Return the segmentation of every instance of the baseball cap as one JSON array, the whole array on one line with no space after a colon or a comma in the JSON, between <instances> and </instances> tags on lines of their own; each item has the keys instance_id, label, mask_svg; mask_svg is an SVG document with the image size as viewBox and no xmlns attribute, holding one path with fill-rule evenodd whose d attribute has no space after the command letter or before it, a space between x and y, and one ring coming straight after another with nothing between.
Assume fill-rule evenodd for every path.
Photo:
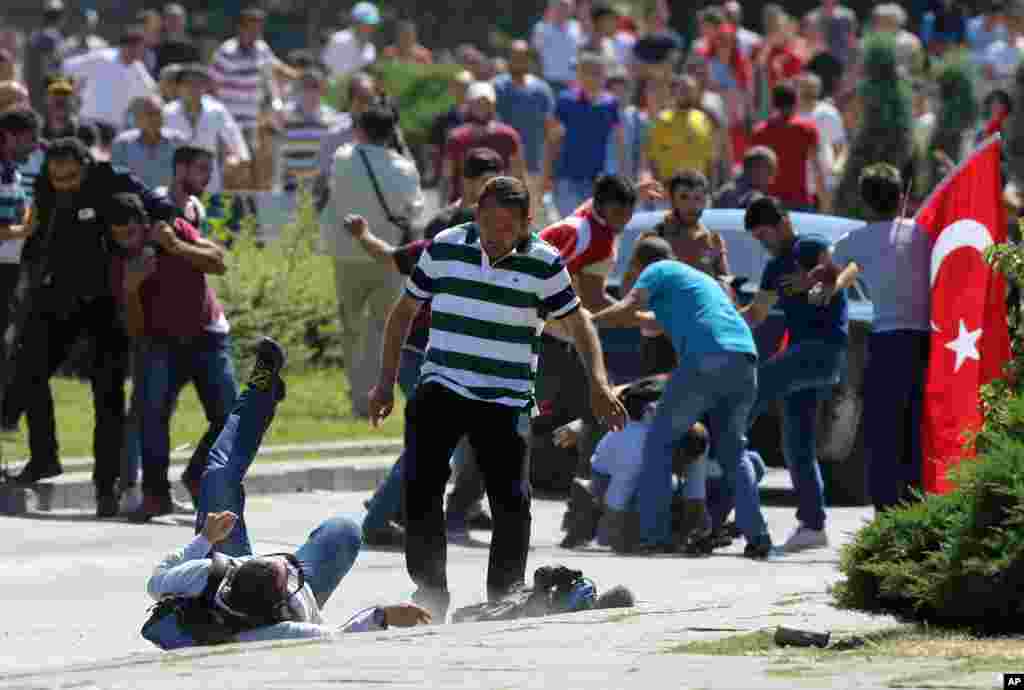
<instances>
[{"instance_id":1,"label":"baseball cap","mask_svg":"<svg viewBox=\"0 0 1024 690\"><path fill-rule=\"evenodd\" d=\"M353 8L351 12L351 20L356 23L371 25L377 25L380 21L380 14L376 5L370 2L359 2Z\"/></svg>"},{"instance_id":2,"label":"baseball cap","mask_svg":"<svg viewBox=\"0 0 1024 690\"><path fill-rule=\"evenodd\" d=\"M470 85L466 94L466 100L471 101L479 99L486 99L492 103L496 103L496 92L493 85L488 82L477 81Z\"/></svg>"},{"instance_id":3,"label":"baseball cap","mask_svg":"<svg viewBox=\"0 0 1024 690\"><path fill-rule=\"evenodd\" d=\"M476 147L468 151L465 157L463 168L464 177L472 179L477 178L487 173L502 174L505 168L504 162L500 155L491 148L483 147Z\"/></svg>"}]
</instances>

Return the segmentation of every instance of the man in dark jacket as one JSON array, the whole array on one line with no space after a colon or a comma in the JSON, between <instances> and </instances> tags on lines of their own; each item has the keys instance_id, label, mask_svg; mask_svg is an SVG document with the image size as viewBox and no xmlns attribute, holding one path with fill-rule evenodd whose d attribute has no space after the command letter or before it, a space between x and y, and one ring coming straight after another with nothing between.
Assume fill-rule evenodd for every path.
<instances>
[{"instance_id":1,"label":"man in dark jacket","mask_svg":"<svg viewBox=\"0 0 1024 690\"><path fill-rule=\"evenodd\" d=\"M87 332L93 339L95 358L89 373L93 391L96 422L94 437L94 474L98 517L116 516L118 504L115 489L124 437L126 356L129 346L110 283L111 247L108 210L116 193L137 193L154 222L169 222L175 215L174 205L152 193L128 171L93 160L80 140L67 138L53 142L47 152L43 174L37 178L29 239L23 252L30 274L29 306L15 359L15 373L3 399L2 422L5 428L15 427L23 411L28 413L30 461L14 481L27 485L62 473L58 452L53 397L48 383L80 335Z\"/></svg>"}]
</instances>

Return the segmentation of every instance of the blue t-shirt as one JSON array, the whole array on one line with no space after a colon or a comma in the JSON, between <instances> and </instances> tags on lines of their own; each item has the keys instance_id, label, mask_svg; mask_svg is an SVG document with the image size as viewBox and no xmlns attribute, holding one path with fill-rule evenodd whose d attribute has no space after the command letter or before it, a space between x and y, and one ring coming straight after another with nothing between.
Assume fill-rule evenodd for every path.
<instances>
[{"instance_id":1,"label":"blue t-shirt","mask_svg":"<svg viewBox=\"0 0 1024 690\"><path fill-rule=\"evenodd\" d=\"M772 259L766 266L761 283L761 290L778 292L778 306L784 313L786 326L792 343L813 340L835 343L846 343L848 334L848 309L845 291L836 294L828 305L820 306L810 303L807 292L788 293L781 285L782 277L803 270L809 270L815 266L821 253L829 249L830 244L825 238L818 236L799 236L789 251Z\"/></svg>"},{"instance_id":2,"label":"blue t-shirt","mask_svg":"<svg viewBox=\"0 0 1024 690\"><path fill-rule=\"evenodd\" d=\"M585 181L592 181L604 171L609 139L614 128L620 124L620 112L617 100L607 92L591 100L586 98L579 89L567 89L558 97L555 114L565 131L555 169L555 178Z\"/></svg>"},{"instance_id":3,"label":"blue t-shirt","mask_svg":"<svg viewBox=\"0 0 1024 690\"><path fill-rule=\"evenodd\" d=\"M757 351L751 331L743 317L739 314L722 286L707 274L677 260L662 260L648 266L639 276L634 288L645 290L648 294L648 304L673 343L680 361L695 355L731 352L750 354L756 357Z\"/></svg>"},{"instance_id":4,"label":"blue t-shirt","mask_svg":"<svg viewBox=\"0 0 1024 690\"><path fill-rule=\"evenodd\" d=\"M521 138L524 156L528 171L532 174L541 174L544 161L545 127L547 118L553 114L555 106L555 100L550 86L544 81L530 74L524 86L513 84L511 76L505 74L496 78L494 84L497 97L496 110L498 117L501 121L517 130Z\"/></svg>"}]
</instances>

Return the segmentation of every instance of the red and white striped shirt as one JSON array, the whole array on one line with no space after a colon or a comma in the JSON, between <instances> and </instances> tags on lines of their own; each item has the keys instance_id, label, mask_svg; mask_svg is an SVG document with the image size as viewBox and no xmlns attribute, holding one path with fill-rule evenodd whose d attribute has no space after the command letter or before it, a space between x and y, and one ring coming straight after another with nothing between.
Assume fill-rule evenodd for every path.
<instances>
[{"instance_id":1,"label":"red and white striped shirt","mask_svg":"<svg viewBox=\"0 0 1024 690\"><path fill-rule=\"evenodd\" d=\"M545 228L540 234L541 239L554 246L559 252L571 275L582 273L607 276L614 266L617 249L616 234L598 214L593 210L592 203L588 201L581 206L571 215Z\"/></svg>"}]
</instances>

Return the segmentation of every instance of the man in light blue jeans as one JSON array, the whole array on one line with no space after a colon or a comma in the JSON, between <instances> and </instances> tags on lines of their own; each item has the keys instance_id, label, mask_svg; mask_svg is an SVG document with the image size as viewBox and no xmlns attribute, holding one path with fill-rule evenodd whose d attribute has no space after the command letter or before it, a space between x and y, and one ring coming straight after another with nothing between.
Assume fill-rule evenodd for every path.
<instances>
[{"instance_id":1,"label":"man in light blue jeans","mask_svg":"<svg viewBox=\"0 0 1024 690\"><path fill-rule=\"evenodd\" d=\"M819 398L831 394L831 387L838 384L846 363L848 336L847 300L842 290L827 304L819 304L812 292L816 281L810 275L816 266L829 261L830 243L822 237L796 235L787 211L776 198L765 196L756 200L748 207L745 217L746 228L774 257L765 268L759 292L742 313L754 328L766 319L772 308L783 311L790 342L785 351L763 363L758 371L760 388L750 419L750 425L774 400L783 400L783 451L798 498L797 528L783 547L787 553L828 546L823 482L816 454L816 423Z\"/></svg>"},{"instance_id":2,"label":"man in light blue jeans","mask_svg":"<svg viewBox=\"0 0 1024 690\"><path fill-rule=\"evenodd\" d=\"M242 483L285 390L280 375L286 356L281 346L265 337L258 346L257 357L247 390L243 393L211 450L207 467L202 479L195 537L186 547L162 560L147 583L147 591L157 602L182 598L192 599L191 606L216 610L227 622L214 642L208 639L209 624L197 629L173 611L159 608L143 628L143 637L165 650L215 643L311 638L330 638L339 633L386 629L389 625L406 626L429 622L429 613L412 604L370 607L358 613L342 626L327 626L322 619L321 610L355 562L361 543L360 525L353 519L340 515L322 522L293 554L276 554L254 557L244 519L245 497ZM214 552L228 556L226 571L218 578Z\"/></svg>"},{"instance_id":3,"label":"man in light blue jeans","mask_svg":"<svg viewBox=\"0 0 1024 690\"><path fill-rule=\"evenodd\" d=\"M736 496L737 525L747 541L744 556L761 560L773 554L772 543L761 509L754 471L744 452L747 419L757 393L757 350L750 330L719 283L708 275L673 259L672 247L662 238L648 237L639 239L624 283L630 288L624 299L593 316L595 324L607 326L655 326L669 334L680 360L664 391L645 441L637 491L641 552L677 551L672 535L672 460L674 447L696 421L706 415L715 434L716 455L726 481ZM707 461L702 458L689 466L683 496L690 514L697 508L701 514L681 546L690 555L707 555L714 546L706 507Z\"/></svg>"}]
</instances>

